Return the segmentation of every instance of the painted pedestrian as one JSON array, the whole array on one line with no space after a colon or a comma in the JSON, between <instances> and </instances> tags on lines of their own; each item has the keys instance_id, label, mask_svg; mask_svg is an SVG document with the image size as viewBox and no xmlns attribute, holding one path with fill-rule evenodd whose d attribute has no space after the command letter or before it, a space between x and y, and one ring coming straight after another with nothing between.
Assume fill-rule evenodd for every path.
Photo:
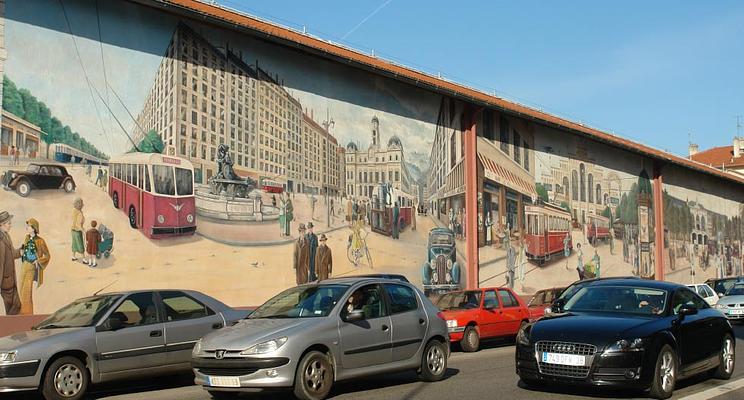
<instances>
[{"instance_id":1,"label":"painted pedestrian","mask_svg":"<svg viewBox=\"0 0 744 400\"><path fill-rule=\"evenodd\" d=\"M563 240L564 253L564 257L566 260L565 269L570 270L568 257L569 257L571 253L571 249L570 245L571 241L571 236L570 232L567 232L567 233Z\"/></svg>"},{"instance_id":2,"label":"painted pedestrian","mask_svg":"<svg viewBox=\"0 0 744 400\"><path fill-rule=\"evenodd\" d=\"M14 156L14 165L19 165L20 149L20 148L15 147Z\"/></svg>"},{"instance_id":3,"label":"painted pedestrian","mask_svg":"<svg viewBox=\"0 0 744 400\"><path fill-rule=\"evenodd\" d=\"M506 256L507 264L507 283L509 288L512 289L514 288L515 273L516 263L516 257L515 250L513 246L509 245L507 251L507 258Z\"/></svg>"},{"instance_id":4,"label":"painted pedestrian","mask_svg":"<svg viewBox=\"0 0 744 400\"><path fill-rule=\"evenodd\" d=\"M102 237L97 227L97 221L92 220L90 224L91 228L85 232L86 244L86 249L87 259L84 259L84 263L92 267L97 267L97 257L99 250L99 246L102 240Z\"/></svg>"},{"instance_id":5,"label":"painted pedestrian","mask_svg":"<svg viewBox=\"0 0 744 400\"><path fill-rule=\"evenodd\" d=\"M346 205L346 213L345 220L349 223L349 227L353 225L353 218L355 213L354 210L354 205L353 201L351 197L350 196L347 200Z\"/></svg>"},{"instance_id":6,"label":"painted pedestrian","mask_svg":"<svg viewBox=\"0 0 744 400\"><path fill-rule=\"evenodd\" d=\"M486 245L491 245L493 242L493 236L492 227L493 225L491 217L491 213L490 211L486 213L485 226L484 226L486 241Z\"/></svg>"},{"instance_id":7,"label":"painted pedestrian","mask_svg":"<svg viewBox=\"0 0 744 400\"><path fill-rule=\"evenodd\" d=\"M610 251L610 255L614 255L614 230L615 229L611 228L609 230L609 239Z\"/></svg>"},{"instance_id":8,"label":"painted pedestrian","mask_svg":"<svg viewBox=\"0 0 744 400\"><path fill-rule=\"evenodd\" d=\"M524 286L525 277L526 271L526 266L528 261L527 257L528 245L526 237L523 236L520 240L520 244L518 256L518 278L523 288Z\"/></svg>"},{"instance_id":9,"label":"painted pedestrian","mask_svg":"<svg viewBox=\"0 0 744 400\"><path fill-rule=\"evenodd\" d=\"M317 277L319 281L326 280L330 278L332 274L332 269L333 263L331 249L327 245L327 238L325 234L321 234L319 238L320 243L317 252L317 265L318 277Z\"/></svg>"},{"instance_id":10,"label":"painted pedestrian","mask_svg":"<svg viewBox=\"0 0 744 400\"><path fill-rule=\"evenodd\" d=\"M286 201L283 195L280 199L279 215L278 220L280 232L280 237L284 237L285 236L286 228Z\"/></svg>"},{"instance_id":11,"label":"painted pedestrian","mask_svg":"<svg viewBox=\"0 0 744 400\"><path fill-rule=\"evenodd\" d=\"M98 166L96 179L95 184L95 185L100 187L103 176L103 171L101 167L99 166Z\"/></svg>"},{"instance_id":12,"label":"painted pedestrian","mask_svg":"<svg viewBox=\"0 0 744 400\"><path fill-rule=\"evenodd\" d=\"M72 261L77 261L79 256L84 257L85 250L84 239L84 225L85 219L82 211L84 204L82 198L76 198L73 203L71 234L72 244L71 243L72 257Z\"/></svg>"},{"instance_id":13,"label":"painted pedestrian","mask_svg":"<svg viewBox=\"0 0 744 400\"><path fill-rule=\"evenodd\" d=\"M601 276L600 256L599 255L596 248L594 250L594 255L592 259L592 260L594 267L595 278L600 278Z\"/></svg>"},{"instance_id":14,"label":"painted pedestrian","mask_svg":"<svg viewBox=\"0 0 744 400\"><path fill-rule=\"evenodd\" d=\"M30 315L34 313L33 308L33 282L37 282L37 288L43 284L44 280L44 272L50 260L50 255L48 247L44 239L39 236L39 222L31 217L26 223L26 234L23 245L21 247L22 270L21 287L20 293L21 301L20 315Z\"/></svg>"},{"instance_id":15,"label":"painted pedestrian","mask_svg":"<svg viewBox=\"0 0 744 400\"><path fill-rule=\"evenodd\" d=\"M392 222L391 220L392 228L392 238L395 239L399 239L399 235L400 223L399 221L400 217L400 210L399 206L397 202L395 202L394 205L392 212Z\"/></svg>"},{"instance_id":16,"label":"painted pedestrian","mask_svg":"<svg viewBox=\"0 0 744 400\"><path fill-rule=\"evenodd\" d=\"M314 224L310 221L307 225L307 240L309 248L309 281L313 281L317 279L316 272L316 259L318 244L318 239L317 235L313 232Z\"/></svg>"},{"instance_id":17,"label":"painted pedestrian","mask_svg":"<svg viewBox=\"0 0 744 400\"><path fill-rule=\"evenodd\" d=\"M301 285L308 282L309 274L309 248L306 233L306 228L304 223L300 223L298 229L298 237L295 242L293 258L293 266L295 270L296 278L296 284Z\"/></svg>"},{"instance_id":18,"label":"painted pedestrian","mask_svg":"<svg viewBox=\"0 0 744 400\"><path fill-rule=\"evenodd\" d=\"M15 265L15 259L21 258L21 248L16 249L13 244L9 234L12 226L12 220L13 216L6 211L2 211L0 215L0 265L2 273L0 283L0 294L3 300L6 315L17 315L21 308L22 303L18 293L16 272Z\"/></svg>"},{"instance_id":19,"label":"painted pedestrian","mask_svg":"<svg viewBox=\"0 0 744 400\"><path fill-rule=\"evenodd\" d=\"M276 195L274 194L272 194L272 206L276 208L277 206L277 202Z\"/></svg>"},{"instance_id":20,"label":"painted pedestrian","mask_svg":"<svg viewBox=\"0 0 744 400\"><path fill-rule=\"evenodd\" d=\"M311 220L315 220L315 209L317 201L317 200L314 195L315 194L311 194L310 200L311 206Z\"/></svg>"},{"instance_id":21,"label":"painted pedestrian","mask_svg":"<svg viewBox=\"0 0 744 400\"><path fill-rule=\"evenodd\" d=\"M284 236L289 237L291 230L291 224L294 219L294 213L293 202L289 195L286 196L285 214Z\"/></svg>"},{"instance_id":22,"label":"painted pedestrian","mask_svg":"<svg viewBox=\"0 0 744 400\"><path fill-rule=\"evenodd\" d=\"M579 277L579 280L584 280L585 278L585 273L583 255L583 251L581 247L581 243L577 243L576 247L577 259L577 264L576 269L578 273Z\"/></svg>"}]
</instances>

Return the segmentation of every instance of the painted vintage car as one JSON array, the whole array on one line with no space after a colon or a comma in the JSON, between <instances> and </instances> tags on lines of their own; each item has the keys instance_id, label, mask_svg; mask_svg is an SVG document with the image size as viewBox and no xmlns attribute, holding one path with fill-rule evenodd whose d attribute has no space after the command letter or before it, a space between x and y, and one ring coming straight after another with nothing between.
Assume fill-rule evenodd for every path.
<instances>
[{"instance_id":1,"label":"painted vintage car","mask_svg":"<svg viewBox=\"0 0 744 400\"><path fill-rule=\"evenodd\" d=\"M447 228L434 228L429 232L427 248L427 260L422 267L422 280L424 291L427 295L434 295L460 289L460 266L457 261L456 256L455 235L453 231Z\"/></svg>"},{"instance_id":2,"label":"painted vintage car","mask_svg":"<svg viewBox=\"0 0 744 400\"><path fill-rule=\"evenodd\" d=\"M76 185L74 180L65 167L61 165L49 163L32 163L27 166L26 170L9 170L4 173L0 182L5 190L15 190L17 194L23 197L29 196L32 190L43 189L63 189L66 193L74 192Z\"/></svg>"}]
</instances>

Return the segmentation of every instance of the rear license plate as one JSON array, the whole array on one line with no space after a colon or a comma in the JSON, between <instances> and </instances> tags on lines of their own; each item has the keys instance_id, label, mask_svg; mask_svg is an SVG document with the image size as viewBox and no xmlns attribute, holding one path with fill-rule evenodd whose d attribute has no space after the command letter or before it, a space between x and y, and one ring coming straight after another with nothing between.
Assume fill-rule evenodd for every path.
<instances>
[{"instance_id":1,"label":"rear license plate","mask_svg":"<svg viewBox=\"0 0 744 400\"><path fill-rule=\"evenodd\" d=\"M558 353L554 353L542 352L542 362L544 363L564 365L575 366L585 366L585 356L579 355L564 354Z\"/></svg>"},{"instance_id":2,"label":"rear license plate","mask_svg":"<svg viewBox=\"0 0 744 400\"><path fill-rule=\"evenodd\" d=\"M209 386L218 387L240 387L240 382L238 377L217 377L209 376L208 379Z\"/></svg>"}]
</instances>

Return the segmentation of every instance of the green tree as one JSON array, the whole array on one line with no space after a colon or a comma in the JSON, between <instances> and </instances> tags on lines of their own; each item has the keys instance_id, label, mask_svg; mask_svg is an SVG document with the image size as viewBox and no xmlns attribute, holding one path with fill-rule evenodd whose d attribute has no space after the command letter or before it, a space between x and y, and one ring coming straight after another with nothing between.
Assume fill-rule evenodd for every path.
<instances>
[{"instance_id":1,"label":"green tree","mask_svg":"<svg viewBox=\"0 0 744 400\"><path fill-rule=\"evenodd\" d=\"M612 217L612 212L609 206L608 206L602 211L601 215L611 220L610 223L611 224L612 224L612 220L613 216Z\"/></svg>"},{"instance_id":2,"label":"green tree","mask_svg":"<svg viewBox=\"0 0 744 400\"><path fill-rule=\"evenodd\" d=\"M568 203L564 201L562 202L561 202L560 206L568 212L571 213L571 209Z\"/></svg>"},{"instance_id":3,"label":"green tree","mask_svg":"<svg viewBox=\"0 0 744 400\"><path fill-rule=\"evenodd\" d=\"M23 104L23 100L20 94L17 89L16 85L11 80L4 76L3 81L3 108L11 113L21 117L24 115Z\"/></svg>"},{"instance_id":4,"label":"green tree","mask_svg":"<svg viewBox=\"0 0 744 400\"><path fill-rule=\"evenodd\" d=\"M540 183L536 183L536 192L539 198L546 203L549 202L549 196L546 188Z\"/></svg>"},{"instance_id":5,"label":"green tree","mask_svg":"<svg viewBox=\"0 0 744 400\"><path fill-rule=\"evenodd\" d=\"M154 130L150 130L144 137L140 142L138 146L139 151L147 153L162 153L164 148L164 144L159 134Z\"/></svg>"}]
</instances>

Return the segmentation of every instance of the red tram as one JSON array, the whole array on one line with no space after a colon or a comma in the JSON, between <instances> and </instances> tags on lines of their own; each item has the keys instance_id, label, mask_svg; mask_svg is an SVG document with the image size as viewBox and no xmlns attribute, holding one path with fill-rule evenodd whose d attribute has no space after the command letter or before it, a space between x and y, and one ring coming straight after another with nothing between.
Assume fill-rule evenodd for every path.
<instances>
[{"instance_id":1,"label":"red tram","mask_svg":"<svg viewBox=\"0 0 744 400\"><path fill-rule=\"evenodd\" d=\"M596 244L597 241L609 240L610 236L610 223L609 219L603 216L590 214L588 216L588 220L586 236L588 241L593 244Z\"/></svg>"},{"instance_id":2,"label":"red tram","mask_svg":"<svg viewBox=\"0 0 744 400\"><path fill-rule=\"evenodd\" d=\"M269 193L281 193L285 190L282 184L278 182L268 179L262 179L261 182L260 188L266 192Z\"/></svg>"},{"instance_id":3,"label":"red tram","mask_svg":"<svg viewBox=\"0 0 744 400\"><path fill-rule=\"evenodd\" d=\"M568 237L568 248L572 250L572 241L570 232L571 226L571 214L564 209L558 206L550 204L525 206L527 253L528 258L540 265L554 256L562 256L564 252L565 241Z\"/></svg>"}]
</instances>

